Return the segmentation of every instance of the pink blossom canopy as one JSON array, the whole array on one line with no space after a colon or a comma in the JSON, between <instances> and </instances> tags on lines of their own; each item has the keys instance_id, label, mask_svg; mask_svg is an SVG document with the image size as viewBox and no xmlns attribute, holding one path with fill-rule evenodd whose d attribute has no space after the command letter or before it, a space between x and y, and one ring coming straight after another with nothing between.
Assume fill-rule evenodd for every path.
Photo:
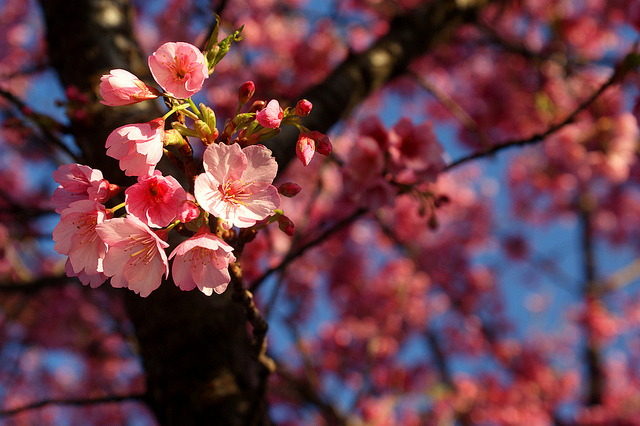
<instances>
[{"instance_id":1,"label":"pink blossom canopy","mask_svg":"<svg viewBox=\"0 0 640 426\"><path fill-rule=\"evenodd\" d=\"M271 184L277 173L277 163L271 155L271 151L262 145L254 145L241 149L239 145L214 144L207 147L203 157L205 172L199 175L195 182L194 196L201 207L213 215L227 222L231 226L242 228L251 227L258 221L270 216L280 203L280 198L276 188Z\"/></svg>"}]
</instances>

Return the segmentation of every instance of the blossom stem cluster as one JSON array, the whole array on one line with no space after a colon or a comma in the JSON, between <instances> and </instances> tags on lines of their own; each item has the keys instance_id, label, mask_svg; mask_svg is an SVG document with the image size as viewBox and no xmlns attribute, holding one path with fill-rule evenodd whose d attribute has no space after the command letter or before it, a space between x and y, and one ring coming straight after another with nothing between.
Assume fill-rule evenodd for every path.
<instances>
[{"instance_id":1,"label":"blossom stem cluster","mask_svg":"<svg viewBox=\"0 0 640 426\"><path fill-rule=\"evenodd\" d=\"M109 278L112 286L128 288L146 298L171 272L177 286L183 290L198 289L206 295L223 293L230 282L229 265L237 261L233 247L219 236L234 228L261 228L276 221L287 235L293 235L294 223L280 211L280 192L273 184L277 171L277 164L270 150L257 143L278 133L282 124L300 126L299 120L310 113L311 103L303 99L295 108L282 109L277 100L253 102L245 113L243 107L256 92L253 82L244 83L238 92L238 112L218 132L214 110L202 103L197 106L191 97L199 92L228 48L229 40L210 44L204 52L186 42L168 42L159 47L147 60L151 73L160 90L150 86L126 70L116 69L101 77L100 90L103 104L110 106L130 105L163 96L170 108L166 114L149 122L123 125L108 135L105 145L107 155L117 159L123 174L137 178L136 183L124 189L110 184L99 171L80 164L63 165L53 174L58 185L51 202L62 217L53 232L55 250L68 257L66 271L69 276L77 276L83 284L97 287ZM330 144L323 134L305 131L314 142L322 138L326 143L307 144L302 152L305 166L315 150L328 155ZM166 176L156 168L163 155L167 155L185 175L187 188L180 181L181 177ZM191 235L166 255L168 233L175 229ZM193 155L191 139L200 140L205 147L201 167ZM283 196L293 196L301 189L295 183L281 185ZM124 190L124 202L108 209L106 202ZM168 128L167 120L174 114L182 117ZM233 40L241 39L238 31Z\"/></svg>"}]
</instances>

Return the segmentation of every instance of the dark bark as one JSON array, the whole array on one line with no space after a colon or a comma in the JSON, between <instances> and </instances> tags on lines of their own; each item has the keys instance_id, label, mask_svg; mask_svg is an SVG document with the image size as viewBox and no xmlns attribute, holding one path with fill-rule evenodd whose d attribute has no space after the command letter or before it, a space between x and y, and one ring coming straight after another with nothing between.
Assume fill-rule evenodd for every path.
<instances>
[{"instance_id":1,"label":"dark bark","mask_svg":"<svg viewBox=\"0 0 640 426\"><path fill-rule=\"evenodd\" d=\"M126 305L134 326L147 378L147 401L162 425L242 424L268 424L261 384L264 369L251 345L246 329L246 314L242 307L232 302L231 286L223 296L207 297L196 291L182 292L171 282L167 282L145 299L125 290ZM97 102L99 77L114 68L126 68L144 80L149 78L146 62L136 43L131 26L131 10L126 0L40 0L46 23L50 60L65 87L75 86L92 97L89 107L91 120L72 123L74 137L83 154L83 162L102 171L111 182L124 183L116 161L105 155L104 143L111 130L126 123L150 121L161 114L152 101L128 107L107 108ZM302 95L314 102L314 111L305 123L310 128L325 132L356 105L392 78L403 72L412 60L443 40L473 15L473 9L459 10L454 0L437 0L393 21L388 34L366 52L350 57L321 84ZM293 157L296 134L284 133L271 145L281 168Z\"/></svg>"}]
</instances>

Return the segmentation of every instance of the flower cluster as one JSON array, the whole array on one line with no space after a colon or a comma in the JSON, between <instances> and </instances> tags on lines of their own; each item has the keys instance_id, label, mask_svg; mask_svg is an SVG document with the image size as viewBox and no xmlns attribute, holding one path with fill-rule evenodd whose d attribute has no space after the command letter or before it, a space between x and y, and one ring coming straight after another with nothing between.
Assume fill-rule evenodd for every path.
<instances>
[{"instance_id":1,"label":"flower cluster","mask_svg":"<svg viewBox=\"0 0 640 426\"><path fill-rule=\"evenodd\" d=\"M126 70L116 69L101 77L100 90L104 104L110 106L129 105L163 96L172 109L163 116L146 123L127 124L116 129L108 136L105 145L107 155L117 159L124 175L136 177L138 181L124 190L124 202L108 209L105 204L123 189L108 182L99 170L80 164L63 165L53 174L58 186L51 201L61 218L53 233L56 251L68 256L66 271L68 276L77 276L83 284L97 287L109 278L113 287L126 287L146 298L169 274L169 261L172 260L172 276L177 286L183 290L198 289L207 295L224 292L230 281L229 264L237 261L233 247L223 238L232 234L235 228L261 228L275 221L290 236L293 232L293 222L280 211L280 192L273 184L278 168L270 150L257 143L278 133L281 125L295 125L305 137L327 141L297 151L306 166L315 149L329 155L330 147L327 137L300 126L300 118L309 114L312 106L308 100L300 101L296 107L283 110L276 100L254 102L246 113L240 113L255 91L253 82L243 83L238 93L238 114L226 123L221 134L216 128L215 113L202 103L197 108L190 97L199 91L225 52L221 47L228 45L229 37L219 43L215 41L203 52L188 42L166 42L149 57L148 64L152 75L162 92L148 85ZM164 153L184 172L186 187L173 176L166 176L156 168ZM166 256L168 233L174 229L191 235ZM205 146L201 167L196 164L189 138L198 138ZM281 186L284 197L294 195L301 189L291 182ZM166 129L166 121L173 113L181 118L172 124L173 129ZM239 31L230 37L239 40Z\"/></svg>"}]
</instances>

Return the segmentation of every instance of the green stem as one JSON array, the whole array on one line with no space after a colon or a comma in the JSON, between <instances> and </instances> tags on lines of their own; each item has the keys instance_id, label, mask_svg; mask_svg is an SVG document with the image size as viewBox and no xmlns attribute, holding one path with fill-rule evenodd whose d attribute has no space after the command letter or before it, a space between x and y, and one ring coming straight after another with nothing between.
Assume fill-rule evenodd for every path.
<instances>
[{"instance_id":1,"label":"green stem","mask_svg":"<svg viewBox=\"0 0 640 426\"><path fill-rule=\"evenodd\" d=\"M122 203L115 206L109 209L107 209L113 213L114 213L121 208L125 206L125 202L122 202Z\"/></svg>"},{"instance_id":2,"label":"green stem","mask_svg":"<svg viewBox=\"0 0 640 426\"><path fill-rule=\"evenodd\" d=\"M195 114L198 116L196 117L202 120L203 118L201 113L194 103L190 97L186 99Z\"/></svg>"},{"instance_id":3,"label":"green stem","mask_svg":"<svg viewBox=\"0 0 640 426\"><path fill-rule=\"evenodd\" d=\"M164 121L165 120L172 114L177 111L182 110L184 110L183 112L188 115L196 117L190 112L191 111L186 110L191 105L187 104L181 104L179 105L174 107L162 117Z\"/></svg>"}]
</instances>

